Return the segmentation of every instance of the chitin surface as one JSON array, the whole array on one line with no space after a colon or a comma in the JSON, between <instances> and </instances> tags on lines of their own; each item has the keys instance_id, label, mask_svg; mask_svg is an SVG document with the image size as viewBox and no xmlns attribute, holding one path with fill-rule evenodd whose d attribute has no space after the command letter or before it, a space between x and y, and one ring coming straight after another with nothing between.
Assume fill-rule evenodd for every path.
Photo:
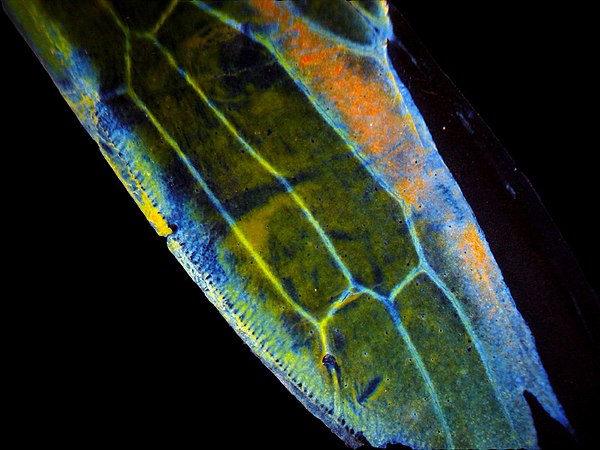
<instances>
[{"instance_id":1,"label":"chitin surface","mask_svg":"<svg viewBox=\"0 0 600 450\"><path fill-rule=\"evenodd\" d=\"M551 416L567 427L569 422L552 390L530 334L513 301L473 213L440 156L425 123L387 57L387 41L395 39L385 3L374 1L275 2L264 0L225 2L179 1L6 1L3 5L39 57L63 95L154 228L209 299L252 350L314 415L322 420L349 445L400 443L418 448L479 448L536 447L536 432L523 391L532 392Z\"/></svg>"}]
</instances>

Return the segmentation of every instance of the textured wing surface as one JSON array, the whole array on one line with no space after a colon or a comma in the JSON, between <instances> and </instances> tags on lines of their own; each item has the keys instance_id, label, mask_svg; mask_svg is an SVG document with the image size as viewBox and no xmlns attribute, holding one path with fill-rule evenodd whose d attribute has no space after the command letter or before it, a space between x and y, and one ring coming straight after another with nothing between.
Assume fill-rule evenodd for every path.
<instances>
[{"instance_id":1,"label":"textured wing surface","mask_svg":"<svg viewBox=\"0 0 600 450\"><path fill-rule=\"evenodd\" d=\"M255 353L299 399L349 445L401 443L416 447L535 447L537 437L523 391L533 392L550 414L566 426L568 422L550 386L528 330L515 305L468 204L439 155L422 118L388 60L385 43L394 36L384 3L376 1L239 1L233 2L8 0L4 5L77 115L157 232L167 238L168 246L210 300Z\"/></svg>"}]
</instances>

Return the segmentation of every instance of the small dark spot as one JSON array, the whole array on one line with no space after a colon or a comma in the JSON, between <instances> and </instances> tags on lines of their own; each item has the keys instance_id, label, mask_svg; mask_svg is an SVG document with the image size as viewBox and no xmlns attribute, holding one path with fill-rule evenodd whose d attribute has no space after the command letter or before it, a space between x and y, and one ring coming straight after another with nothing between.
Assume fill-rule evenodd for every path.
<instances>
[{"instance_id":1,"label":"small dark spot","mask_svg":"<svg viewBox=\"0 0 600 450\"><path fill-rule=\"evenodd\" d=\"M178 226L175 224L169 224L168 226L172 231L172 233L174 233L178 230Z\"/></svg>"},{"instance_id":2,"label":"small dark spot","mask_svg":"<svg viewBox=\"0 0 600 450\"><path fill-rule=\"evenodd\" d=\"M472 347L469 346L467 349L468 352L471 352L472 351Z\"/></svg>"},{"instance_id":3,"label":"small dark spot","mask_svg":"<svg viewBox=\"0 0 600 450\"><path fill-rule=\"evenodd\" d=\"M267 129L267 136L270 136L272 133L272 129L268 128L270 129Z\"/></svg>"}]
</instances>

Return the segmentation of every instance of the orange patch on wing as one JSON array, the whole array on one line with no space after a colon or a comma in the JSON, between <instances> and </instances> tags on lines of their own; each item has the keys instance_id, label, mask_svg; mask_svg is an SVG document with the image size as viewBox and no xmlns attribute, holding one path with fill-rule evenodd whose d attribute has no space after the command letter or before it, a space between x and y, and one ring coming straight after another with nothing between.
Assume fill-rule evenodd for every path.
<instances>
[{"instance_id":1,"label":"orange patch on wing","mask_svg":"<svg viewBox=\"0 0 600 450\"><path fill-rule=\"evenodd\" d=\"M468 223L464 228L459 235L457 241L457 247L462 253L462 258L468 268L474 274L476 282L480 284L483 292L493 293L495 290L493 283L489 275L489 268L494 265L491 254L486 245L483 237L474 223Z\"/></svg>"},{"instance_id":2,"label":"orange patch on wing","mask_svg":"<svg viewBox=\"0 0 600 450\"><path fill-rule=\"evenodd\" d=\"M351 140L355 142L367 159L375 159L383 155L386 160L396 152L404 153L401 159L412 160L418 158L425 152L421 146L415 146L415 142L419 142L416 129L411 116L401 114L399 107L399 94L388 81L382 82L373 79L373 74L387 71L373 57L358 55L330 38L319 34L299 18L294 17L283 2L264 0L253 0L252 5L266 22L275 22L280 25L278 35L273 37L274 41L282 41L281 56L303 81L311 91L324 100L326 104L333 105L348 133ZM425 190L429 187L423 182L412 185L405 200L409 204L421 196L416 190ZM397 177L398 165L390 164L387 169L392 177ZM381 161L381 167L385 170L385 161Z\"/></svg>"},{"instance_id":3,"label":"orange patch on wing","mask_svg":"<svg viewBox=\"0 0 600 450\"><path fill-rule=\"evenodd\" d=\"M465 229L461 237L461 243L464 250L471 263L476 267L483 267L489 264L489 254L478 230L475 224L472 223L465 226Z\"/></svg>"},{"instance_id":4,"label":"orange patch on wing","mask_svg":"<svg viewBox=\"0 0 600 450\"><path fill-rule=\"evenodd\" d=\"M396 185L396 189L405 201L407 203L418 207L422 203L421 198L422 192L426 189L426 184L423 178L418 177L414 178L405 177L399 181Z\"/></svg>"}]
</instances>

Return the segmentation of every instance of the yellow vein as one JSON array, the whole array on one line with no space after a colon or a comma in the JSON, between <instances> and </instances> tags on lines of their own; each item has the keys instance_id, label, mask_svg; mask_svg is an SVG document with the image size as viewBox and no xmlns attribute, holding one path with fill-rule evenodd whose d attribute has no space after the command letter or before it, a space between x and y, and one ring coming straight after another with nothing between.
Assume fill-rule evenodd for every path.
<instances>
[{"instance_id":1,"label":"yellow vein","mask_svg":"<svg viewBox=\"0 0 600 450\"><path fill-rule=\"evenodd\" d=\"M99 4L110 14L117 25L125 34L127 37L129 34L129 29L121 20L118 15L115 11L112 5L109 1L105 0L98 0Z\"/></svg>"},{"instance_id":2,"label":"yellow vein","mask_svg":"<svg viewBox=\"0 0 600 450\"><path fill-rule=\"evenodd\" d=\"M172 54L158 42L150 36L147 36L165 56L171 66L178 71L178 72L202 100L213 112L242 146L247 150L250 155L260 163L262 167L275 177L286 190L292 199L297 205L315 230L325 245L336 264L350 284L354 283L352 275L339 256L331 241L316 219L310 211L304 201L294 190L287 180L244 139L237 131L234 126L208 97L199 85L180 67Z\"/></svg>"},{"instance_id":3,"label":"yellow vein","mask_svg":"<svg viewBox=\"0 0 600 450\"><path fill-rule=\"evenodd\" d=\"M326 315L324 316L323 321L326 321L338 311L359 298L364 292L361 290L357 290L354 286L350 286L340 295L336 301L332 303L327 311Z\"/></svg>"},{"instance_id":4,"label":"yellow vein","mask_svg":"<svg viewBox=\"0 0 600 450\"><path fill-rule=\"evenodd\" d=\"M171 15L178 4L180 0L172 0L160 17L149 33L155 35L159 31L162 26Z\"/></svg>"},{"instance_id":5,"label":"yellow vein","mask_svg":"<svg viewBox=\"0 0 600 450\"><path fill-rule=\"evenodd\" d=\"M172 148L201 187L211 202L226 221L232 231L252 257L256 262L258 266L282 297L304 318L316 327L318 326L314 318L290 297L281 284L268 265L257 252L236 223L210 188L176 141L162 126L158 120L152 113L141 99L132 91L132 97L136 105L143 111L154 126Z\"/></svg>"}]
</instances>

